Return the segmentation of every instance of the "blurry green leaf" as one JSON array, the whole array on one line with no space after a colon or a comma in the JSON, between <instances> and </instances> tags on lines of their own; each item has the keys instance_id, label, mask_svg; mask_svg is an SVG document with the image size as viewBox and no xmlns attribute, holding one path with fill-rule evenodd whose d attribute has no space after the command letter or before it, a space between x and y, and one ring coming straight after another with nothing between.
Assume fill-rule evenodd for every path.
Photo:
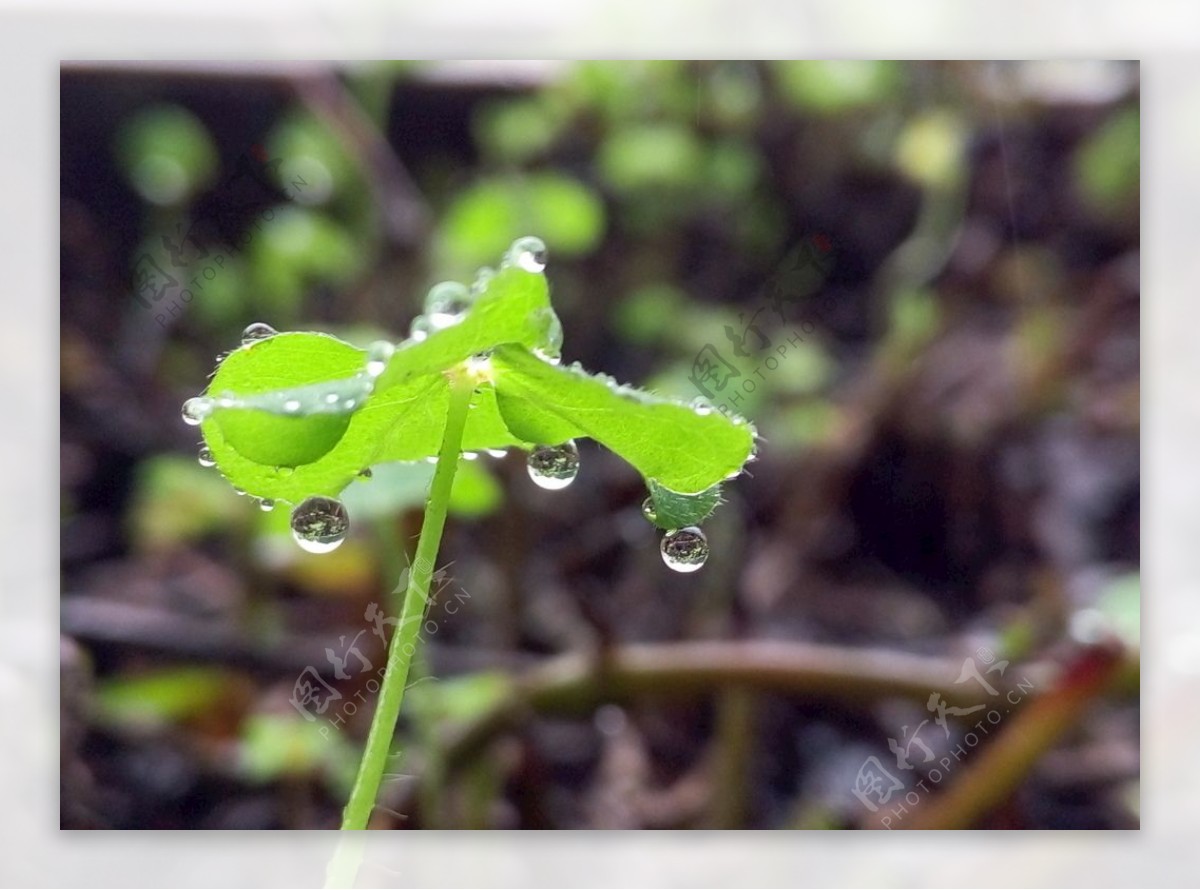
<instances>
[{"instance_id":1,"label":"blurry green leaf","mask_svg":"<svg viewBox=\"0 0 1200 890\"><path fill-rule=\"evenodd\" d=\"M353 769L354 751L339 732L331 732L325 724L306 720L298 714L256 714L248 717L243 723L240 742L240 768L252 781L265 782L289 776L308 776L319 771L343 771Z\"/></svg>"},{"instance_id":2,"label":"blurry green leaf","mask_svg":"<svg viewBox=\"0 0 1200 890\"><path fill-rule=\"evenodd\" d=\"M773 63L773 71L785 96L799 106L809 111L820 113L831 113L885 101L898 91L903 74L900 64L890 61L833 60L812 61L782 61Z\"/></svg>"},{"instance_id":3,"label":"blurry green leaf","mask_svg":"<svg viewBox=\"0 0 1200 890\"><path fill-rule=\"evenodd\" d=\"M489 515L499 507L503 500L503 490L496 478L478 461L461 461L453 483L449 503L449 509L451 513L464 518L474 518Z\"/></svg>"},{"instance_id":4,"label":"blurry green leaf","mask_svg":"<svg viewBox=\"0 0 1200 890\"><path fill-rule=\"evenodd\" d=\"M290 205L280 205L265 212L250 238L246 257L250 267L256 302L262 311L274 318L293 318L307 289L315 284L344 284L357 273L361 260L360 250L351 234L334 220L318 212Z\"/></svg>"},{"instance_id":5,"label":"blurry green leaf","mask_svg":"<svg viewBox=\"0 0 1200 890\"><path fill-rule=\"evenodd\" d=\"M374 466L370 478L358 478L343 491L341 498L353 517L369 520L387 518L405 510L424 507L434 470L432 463L420 462L381 463ZM460 461L454 480L449 503L450 512L461 517L473 518L488 515L502 502L503 494L499 483L480 461L464 461Z\"/></svg>"},{"instance_id":6,"label":"blurry green leaf","mask_svg":"<svg viewBox=\"0 0 1200 890\"><path fill-rule=\"evenodd\" d=\"M481 672L440 680L415 684L406 693L405 707L414 717L439 721L466 722L481 717L501 702L513 691L513 680L506 674L495 672Z\"/></svg>"},{"instance_id":7,"label":"blurry green leaf","mask_svg":"<svg viewBox=\"0 0 1200 890\"><path fill-rule=\"evenodd\" d=\"M895 147L896 162L900 169L915 181L927 187L946 187L958 182L965 174L965 150L966 134L959 118L943 109L922 113L906 125Z\"/></svg>"},{"instance_id":8,"label":"blurry green leaf","mask_svg":"<svg viewBox=\"0 0 1200 890\"><path fill-rule=\"evenodd\" d=\"M890 328L888 336L892 347L902 353L907 354L923 345L934 336L940 324L941 312L934 294L928 290L911 289L900 291L894 295L890 305Z\"/></svg>"},{"instance_id":9,"label":"blurry green leaf","mask_svg":"<svg viewBox=\"0 0 1200 890\"><path fill-rule=\"evenodd\" d=\"M598 151L597 162L601 175L618 192L632 194L648 188L683 188L701 180L705 156L700 143L690 130L683 126L659 123L624 127L610 135Z\"/></svg>"},{"instance_id":10,"label":"blurry green leaf","mask_svg":"<svg viewBox=\"0 0 1200 890\"><path fill-rule=\"evenodd\" d=\"M551 107L546 103L532 97L493 102L484 106L476 113L474 120L475 139L502 160L521 162L546 151L557 138L564 121L555 115Z\"/></svg>"},{"instance_id":11,"label":"blurry green leaf","mask_svg":"<svg viewBox=\"0 0 1200 890\"><path fill-rule=\"evenodd\" d=\"M597 246L605 228L604 206L593 192L577 180L556 173L544 173L521 177L482 180L458 196L446 212L437 238L443 264L462 270L472 269L488 262L504 252L514 237L524 232L539 231L554 248L555 256L570 257L588 253Z\"/></svg>"},{"instance_id":12,"label":"blurry green leaf","mask_svg":"<svg viewBox=\"0 0 1200 890\"><path fill-rule=\"evenodd\" d=\"M1134 649L1140 646L1140 621L1141 613L1140 574L1135 572L1124 575L1111 582L1102 593L1097 602L1097 608L1109 621L1112 627L1125 644Z\"/></svg>"},{"instance_id":13,"label":"blurry green leaf","mask_svg":"<svg viewBox=\"0 0 1200 890\"><path fill-rule=\"evenodd\" d=\"M270 159L280 162L273 170L277 186L294 200L303 204L324 204L346 188L361 185L361 176L356 163L327 124L306 112L291 112L275 125L266 141L266 149Z\"/></svg>"},{"instance_id":14,"label":"blurry green leaf","mask_svg":"<svg viewBox=\"0 0 1200 890\"><path fill-rule=\"evenodd\" d=\"M244 521L244 505L217 473L200 465L195 458L176 455L158 455L143 461L138 468L129 515L132 538L139 549L155 550L190 541L237 526Z\"/></svg>"},{"instance_id":15,"label":"blurry green leaf","mask_svg":"<svg viewBox=\"0 0 1200 890\"><path fill-rule=\"evenodd\" d=\"M198 118L179 105L161 104L145 108L123 123L117 133L116 150L118 163L134 188L150 203L166 206L177 206L186 202L213 181L218 165L216 148L206 127Z\"/></svg>"},{"instance_id":16,"label":"blurry green leaf","mask_svg":"<svg viewBox=\"0 0 1200 890\"><path fill-rule=\"evenodd\" d=\"M1076 150L1074 157L1074 170L1077 184L1086 201L1101 211L1112 212L1128 206L1138 193L1140 172L1140 113L1135 107L1116 112Z\"/></svg>"},{"instance_id":17,"label":"blurry green leaf","mask_svg":"<svg viewBox=\"0 0 1200 890\"><path fill-rule=\"evenodd\" d=\"M666 338L677 322L686 299L680 290L669 284L660 283L641 287L619 303L614 310L614 327L623 339L632 343L649 344Z\"/></svg>"},{"instance_id":18,"label":"blurry green leaf","mask_svg":"<svg viewBox=\"0 0 1200 890\"><path fill-rule=\"evenodd\" d=\"M98 686L95 694L100 718L118 725L137 724L159 724L177 722L203 713L216 707L227 694L232 675L224 669L204 667L181 667L158 670L137 676L123 676L105 681Z\"/></svg>"},{"instance_id":19,"label":"blurry green leaf","mask_svg":"<svg viewBox=\"0 0 1200 890\"><path fill-rule=\"evenodd\" d=\"M741 141L725 140L713 145L709 150L706 162L705 178L710 187L718 194L725 197L737 198L752 190L757 184L760 174L761 161L757 152Z\"/></svg>"}]
</instances>

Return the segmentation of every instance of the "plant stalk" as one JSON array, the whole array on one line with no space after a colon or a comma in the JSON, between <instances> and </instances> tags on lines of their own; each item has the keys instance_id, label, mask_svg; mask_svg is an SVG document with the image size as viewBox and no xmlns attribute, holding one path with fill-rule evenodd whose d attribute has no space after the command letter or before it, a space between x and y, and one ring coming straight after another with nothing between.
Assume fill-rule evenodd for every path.
<instances>
[{"instance_id":1,"label":"plant stalk","mask_svg":"<svg viewBox=\"0 0 1200 890\"><path fill-rule=\"evenodd\" d=\"M427 604L431 576L443 533L451 489L459 460L464 429L476 380L470 373L460 370L450 377L450 396L446 425L399 621L389 647L386 669L381 685L378 702L357 774L343 816L341 828L345 830L364 830L375 805L388 758L410 670Z\"/></svg>"}]
</instances>

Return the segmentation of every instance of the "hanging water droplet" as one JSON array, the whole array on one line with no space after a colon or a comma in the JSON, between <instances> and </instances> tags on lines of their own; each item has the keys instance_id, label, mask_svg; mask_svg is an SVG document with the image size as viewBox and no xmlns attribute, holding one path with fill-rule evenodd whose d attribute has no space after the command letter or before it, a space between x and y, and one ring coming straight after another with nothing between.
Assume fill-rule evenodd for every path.
<instances>
[{"instance_id":1,"label":"hanging water droplet","mask_svg":"<svg viewBox=\"0 0 1200 890\"><path fill-rule=\"evenodd\" d=\"M699 416L706 416L711 414L714 409L712 405L705 400L699 398L693 401L692 406L695 413Z\"/></svg>"},{"instance_id":2,"label":"hanging water droplet","mask_svg":"<svg viewBox=\"0 0 1200 890\"><path fill-rule=\"evenodd\" d=\"M200 425L212 412L213 406L212 401L205 397L194 397L186 400L182 407L182 418L185 423L192 426Z\"/></svg>"},{"instance_id":3,"label":"hanging water droplet","mask_svg":"<svg viewBox=\"0 0 1200 890\"><path fill-rule=\"evenodd\" d=\"M299 412L301 408L301 401L294 399L290 399L284 402L283 407L284 412L288 414L294 414Z\"/></svg>"},{"instance_id":4,"label":"hanging water droplet","mask_svg":"<svg viewBox=\"0 0 1200 890\"><path fill-rule=\"evenodd\" d=\"M428 456L424 458L426 463L431 464L437 464L439 459L437 456Z\"/></svg>"},{"instance_id":5,"label":"hanging water droplet","mask_svg":"<svg viewBox=\"0 0 1200 890\"><path fill-rule=\"evenodd\" d=\"M460 282L448 281L437 284L430 290L425 302L425 313L429 324L435 331L455 324L462 320L471 307L473 301L470 291Z\"/></svg>"},{"instance_id":6,"label":"hanging water droplet","mask_svg":"<svg viewBox=\"0 0 1200 890\"><path fill-rule=\"evenodd\" d=\"M325 553L336 549L346 538L350 522L348 513L344 505L338 500L321 496L314 496L306 499L292 511L290 522L293 537L301 548L310 553Z\"/></svg>"},{"instance_id":7,"label":"hanging water droplet","mask_svg":"<svg viewBox=\"0 0 1200 890\"><path fill-rule=\"evenodd\" d=\"M235 486L233 489L235 494L238 496L245 496L247 492L243 489Z\"/></svg>"},{"instance_id":8,"label":"hanging water droplet","mask_svg":"<svg viewBox=\"0 0 1200 890\"><path fill-rule=\"evenodd\" d=\"M264 512L269 512L273 510L275 505L275 500L263 498L265 499L260 499L258 505L260 510Z\"/></svg>"},{"instance_id":9,"label":"hanging water droplet","mask_svg":"<svg viewBox=\"0 0 1200 890\"><path fill-rule=\"evenodd\" d=\"M709 554L709 547L705 534L697 527L689 527L681 529L668 531L661 541L660 550L664 563L672 570L683 573L690 573L699 570L705 563Z\"/></svg>"},{"instance_id":10,"label":"hanging water droplet","mask_svg":"<svg viewBox=\"0 0 1200 890\"><path fill-rule=\"evenodd\" d=\"M527 469L530 477L539 487L549 490L560 490L570 485L576 477L579 469L580 459L578 448L571 439L562 444L554 446L537 446L530 453L527 460Z\"/></svg>"},{"instance_id":11,"label":"hanging water droplet","mask_svg":"<svg viewBox=\"0 0 1200 890\"><path fill-rule=\"evenodd\" d=\"M272 337L278 333L273 327L264 323L258 322L251 324L244 329L241 338L241 346L249 346L258 341Z\"/></svg>"},{"instance_id":12,"label":"hanging water droplet","mask_svg":"<svg viewBox=\"0 0 1200 890\"><path fill-rule=\"evenodd\" d=\"M474 461L479 458L479 454L475 452L466 451L462 453L463 458L468 461Z\"/></svg>"},{"instance_id":13,"label":"hanging water droplet","mask_svg":"<svg viewBox=\"0 0 1200 890\"><path fill-rule=\"evenodd\" d=\"M367 349L366 373L372 378L380 376L386 368L387 363L395 352L395 346L388 341L380 340L370 344Z\"/></svg>"},{"instance_id":14,"label":"hanging water droplet","mask_svg":"<svg viewBox=\"0 0 1200 890\"><path fill-rule=\"evenodd\" d=\"M641 506L641 510L644 517L651 523L656 523L657 519L657 515L654 506L652 497L647 496Z\"/></svg>"},{"instance_id":15,"label":"hanging water droplet","mask_svg":"<svg viewBox=\"0 0 1200 890\"><path fill-rule=\"evenodd\" d=\"M198 453L198 462L201 466L206 468L215 466L216 461L210 449L206 445L205 447L201 447Z\"/></svg>"},{"instance_id":16,"label":"hanging water droplet","mask_svg":"<svg viewBox=\"0 0 1200 890\"><path fill-rule=\"evenodd\" d=\"M504 458L507 454L507 449L486 449L486 453L491 457L497 459Z\"/></svg>"},{"instance_id":17,"label":"hanging water droplet","mask_svg":"<svg viewBox=\"0 0 1200 890\"><path fill-rule=\"evenodd\" d=\"M525 236L514 241L509 250L509 256L513 264L527 272L536 273L542 272L545 268L548 260L548 252L546 246L542 240L533 236Z\"/></svg>"}]
</instances>

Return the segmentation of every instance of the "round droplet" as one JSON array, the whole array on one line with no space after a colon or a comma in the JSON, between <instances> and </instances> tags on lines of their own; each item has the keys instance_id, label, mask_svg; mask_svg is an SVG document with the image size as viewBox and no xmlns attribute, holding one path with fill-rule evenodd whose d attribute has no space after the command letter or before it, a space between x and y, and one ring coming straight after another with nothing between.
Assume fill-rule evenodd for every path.
<instances>
[{"instance_id":1,"label":"round droplet","mask_svg":"<svg viewBox=\"0 0 1200 890\"><path fill-rule=\"evenodd\" d=\"M656 523L657 517L652 498L648 496L643 502L641 508L643 516L651 523Z\"/></svg>"},{"instance_id":2,"label":"round droplet","mask_svg":"<svg viewBox=\"0 0 1200 890\"><path fill-rule=\"evenodd\" d=\"M210 399L203 397L194 397L187 400L182 407L182 419L187 425L196 426L203 422L212 412L213 404Z\"/></svg>"},{"instance_id":3,"label":"round droplet","mask_svg":"<svg viewBox=\"0 0 1200 890\"><path fill-rule=\"evenodd\" d=\"M554 446L537 446L530 453L527 460L527 467L530 478L541 488L549 490L560 490L570 485L576 477L580 463L579 452L574 442L569 440L563 444Z\"/></svg>"},{"instance_id":4,"label":"round droplet","mask_svg":"<svg viewBox=\"0 0 1200 890\"><path fill-rule=\"evenodd\" d=\"M527 236L518 239L510 246L509 255L513 264L519 268L532 273L539 273L545 269L548 259L548 252L546 246L542 240L533 236Z\"/></svg>"},{"instance_id":5,"label":"round droplet","mask_svg":"<svg viewBox=\"0 0 1200 890\"><path fill-rule=\"evenodd\" d=\"M491 457L497 459L504 458L507 454L507 449L486 449L486 453Z\"/></svg>"},{"instance_id":6,"label":"round droplet","mask_svg":"<svg viewBox=\"0 0 1200 890\"><path fill-rule=\"evenodd\" d=\"M466 451L462 453L463 458L468 461L474 461L479 458L479 454L475 452Z\"/></svg>"},{"instance_id":7,"label":"round droplet","mask_svg":"<svg viewBox=\"0 0 1200 890\"><path fill-rule=\"evenodd\" d=\"M273 499L260 499L258 503L259 509L265 512L269 512L274 509L275 503Z\"/></svg>"},{"instance_id":8,"label":"round droplet","mask_svg":"<svg viewBox=\"0 0 1200 890\"><path fill-rule=\"evenodd\" d=\"M699 570L705 563L709 554L709 547L706 537L697 526L670 531L663 537L660 548L664 563L672 570L683 573L690 573Z\"/></svg>"},{"instance_id":9,"label":"round droplet","mask_svg":"<svg viewBox=\"0 0 1200 890\"><path fill-rule=\"evenodd\" d=\"M428 456L424 458L426 463L431 464L437 464L439 460L437 456Z\"/></svg>"},{"instance_id":10,"label":"round droplet","mask_svg":"<svg viewBox=\"0 0 1200 890\"><path fill-rule=\"evenodd\" d=\"M294 399L289 399L284 403L283 408L286 414L294 414L299 412L301 408L301 401Z\"/></svg>"},{"instance_id":11,"label":"round droplet","mask_svg":"<svg viewBox=\"0 0 1200 890\"><path fill-rule=\"evenodd\" d=\"M301 548L311 553L325 553L336 549L346 538L350 523L348 511L339 500L320 496L313 496L305 500L292 511L290 522L293 537Z\"/></svg>"},{"instance_id":12,"label":"round droplet","mask_svg":"<svg viewBox=\"0 0 1200 890\"><path fill-rule=\"evenodd\" d=\"M201 447L198 453L198 463L203 467L214 467L216 462L210 449L206 447Z\"/></svg>"},{"instance_id":13,"label":"round droplet","mask_svg":"<svg viewBox=\"0 0 1200 890\"><path fill-rule=\"evenodd\" d=\"M241 337L241 342L242 346L249 346L258 341L269 338L277 334L277 331L269 325L259 322L250 324L244 330Z\"/></svg>"},{"instance_id":14,"label":"round droplet","mask_svg":"<svg viewBox=\"0 0 1200 890\"><path fill-rule=\"evenodd\" d=\"M433 330L428 318L422 314L412 320L410 327L410 338L415 342L420 342L426 339Z\"/></svg>"},{"instance_id":15,"label":"round droplet","mask_svg":"<svg viewBox=\"0 0 1200 890\"><path fill-rule=\"evenodd\" d=\"M243 489L235 486L233 489L234 493L238 496L245 496L247 492Z\"/></svg>"},{"instance_id":16,"label":"round droplet","mask_svg":"<svg viewBox=\"0 0 1200 890\"><path fill-rule=\"evenodd\" d=\"M448 281L437 284L430 290L425 302L426 317L431 327L436 330L451 326L461 321L471 307L472 299L469 289L459 282Z\"/></svg>"},{"instance_id":17,"label":"round droplet","mask_svg":"<svg viewBox=\"0 0 1200 890\"><path fill-rule=\"evenodd\" d=\"M394 345L387 341L380 340L369 345L367 349L366 373L372 378L380 376L386 368L387 363L394 353L395 349Z\"/></svg>"}]
</instances>

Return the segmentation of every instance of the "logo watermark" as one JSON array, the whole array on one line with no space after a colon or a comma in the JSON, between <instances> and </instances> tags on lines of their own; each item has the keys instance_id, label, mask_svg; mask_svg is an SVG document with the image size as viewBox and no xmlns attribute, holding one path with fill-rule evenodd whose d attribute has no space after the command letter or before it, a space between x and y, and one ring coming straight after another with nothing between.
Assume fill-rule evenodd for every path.
<instances>
[{"instance_id":1,"label":"logo watermark","mask_svg":"<svg viewBox=\"0 0 1200 890\"><path fill-rule=\"evenodd\" d=\"M309 665L302 670L295 681L290 699L292 706L309 722L324 721L318 731L327 738L329 730L341 728L367 700L360 688L353 696L344 696L315 666ZM346 635L339 636L338 647L325 647L325 655L335 681L349 681L370 673L364 684L368 693L373 695L378 692L387 667L386 662L376 667L357 645L361 637L368 632L378 637L387 652L388 636L385 628L391 627L394 634L400 627L400 619L386 614L375 601L366 606L362 619L371 626L362 629L347 643ZM405 655L411 659L418 644L437 633L442 625L427 612L410 618L420 623L415 643L406 644ZM431 572L429 604L438 603L441 595L452 583L446 567ZM456 615L460 608L459 604L470 599L470 594L459 587L451 599L440 601L440 610L447 616ZM411 568L403 571L393 594L402 596L407 588Z\"/></svg>"},{"instance_id":2,"label":"logo watermark","mask_svg":"<svg viewBox=\"0 0 1200 890\"><path fill-rule=\"evenodd\" d=\"M896 759L895 769L902 775L909 773L902 779L891 771L875 756L868 757L859 769L852 792L871 813L884 812L879 821L888 830L897 824L954 770L957 766L1004 717L1034 689L1032 682L1023 677L1004 694L988 681L987 676L993 674L1003 675L1009 664L1006 660L997 661L994 652L982 646L973 656L965 659L955 685L976 682L989 697L987 701L968 707L950 706L936 690L927 698L926 709L933 715L932 721L944 734L940 742L948 742L951 734L947 716L966 718L978 714L978 718L958 743L939 759L928 742L919 735L930 722L928 717L911 730L908 726L901 727L900 738L888 738L889 749Z\"/></svg>"},{"instance_id":3,"label":"logo watermark","mask_svg":"<svg viewBox=\"0 0 1200 890\"><path fill-rule=\"evenodd\" d=\"M766 374L775 371L793 348L800 346L816 329L811 321L805 320L781 335L772 330L774 337L768 335L759 324L759 317L769 310L775 314L780 325L788 323L786 310L817 291L824 283L833 267L832 243L828 236L818 233L807 237L786 257L784 270L769 283L761 304L746 320L746 312L738 314L738 327L726 325L724 331L735 359L756 359L754 369L749 371L749 361L729 361L713 343L706 344L695 354L689 379L701 395L726 415L736 412L745 397L755 391L760 383L766 383Z\"/></svg>"},{"instance_id":4,"label":"logo watermark","mask_svg":"<svg viewBox=\"0 0 1200 890\"><path fill-rule=\"evenodd\" d=\"M241 250L258 231L275 217L276 171L282 161L268 158L260 146L254 146L249 153L238 157L234 172L217 187L217 205L214 211L187 224L177 223L174 231L160 236L161 251L145 251L134 264L134 298L145 309L165 309L155 314L155 321L164 329L197 294L203 294L205 282L211 283L221 274L228 259L227 253L207 246L216 243L233 250ZM310 183L298 175L280 188L290 202Z\"/></svg>"}]
</instances>

